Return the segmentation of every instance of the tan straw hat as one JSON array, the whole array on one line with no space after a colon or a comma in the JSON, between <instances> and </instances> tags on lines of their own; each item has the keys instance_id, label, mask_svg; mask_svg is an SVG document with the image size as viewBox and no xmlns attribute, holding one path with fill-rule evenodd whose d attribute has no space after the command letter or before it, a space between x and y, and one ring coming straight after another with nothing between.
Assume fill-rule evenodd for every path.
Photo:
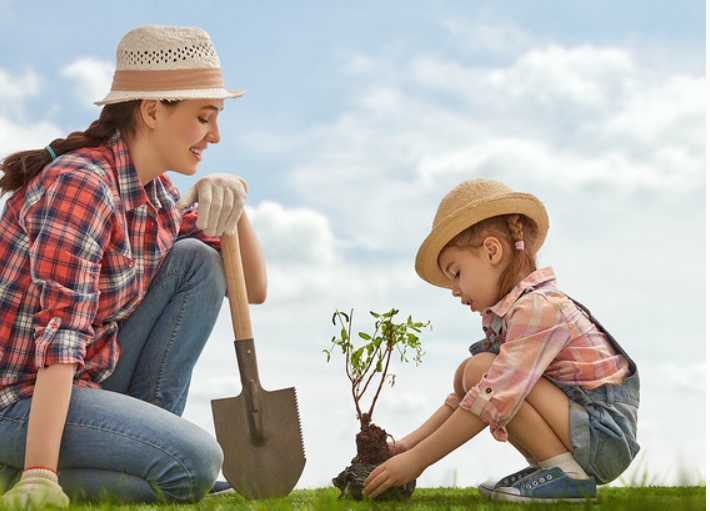
<instances>
[{"instance_id":1,"label":"tan straw hat","mask_svg":"<svg viewBox=\"0 0 710 511\"><path fill-rule=\"evenodd\" d=\"M472 179L459 184L442 199L434 219L431 232L426 238L419 249L416 257L415 268L420 277L426 281L440 287L451 288L450 279L442 272L438 261L441 251L454 237L469 227L485 219L506 214L523 214L536 224L537 232L534 239L524 238L533 252L537 252L543 243L549 228L548 216L544 206L534 195L516 192L504 184L491 179Z\"/></svg>"},{"instance_id":2,"label":"tan straw hat","mask_svg":"<svg viewBox=\"0 0 710 511\"><path fill-rule=\"evenodd\" d=\"M121 40L116 51L116 67L110 92L103 100L94 103L98 105L102 105L140 99L175 100L198 99L220 99L241 97L245 92L241 90L231 91L226 89L218 56L209 36L205 31L199 28L147 25L130 30Z\"/></svg>"}]
</instances>

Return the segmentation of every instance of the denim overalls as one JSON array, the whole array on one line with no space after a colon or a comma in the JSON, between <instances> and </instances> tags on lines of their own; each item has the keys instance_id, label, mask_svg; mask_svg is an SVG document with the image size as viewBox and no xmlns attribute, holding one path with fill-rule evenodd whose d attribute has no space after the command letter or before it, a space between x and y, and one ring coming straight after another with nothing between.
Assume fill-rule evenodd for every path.
<instances>
[{"instance_id":1,"label":"denim overalls","mask_svg":"<svg viewBox=\"0 0 710 511\"><path fill-rule=\"evenodd\" d=\"M640 400L640 381L636 364L614 338L591 313L584 305L570 298L585 316L604 334L617 353L623 355L628 361L631 374L619 385L605 385L592 389L561 383L545 376L568 396L570 403L570 439L574 449L573 456L589 476L594 476L598 484L605 484L617 478L629 465L639 451L639 446L636 440L638 407ZM486 338L471 345L469 351L474 356L483 352L499 353L503 317L496 317ZM526 292L534 290L530 287Z\"/></svg>"}]
</instances>

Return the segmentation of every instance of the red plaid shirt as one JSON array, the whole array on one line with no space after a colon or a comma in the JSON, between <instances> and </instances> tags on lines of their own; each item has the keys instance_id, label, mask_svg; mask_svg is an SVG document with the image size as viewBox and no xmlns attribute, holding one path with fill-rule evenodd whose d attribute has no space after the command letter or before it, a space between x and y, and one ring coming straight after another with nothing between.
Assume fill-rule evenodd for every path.
<instances>
[{"instance_id":1,"label":"red plaid shirt","mask_svg":"<svg viewBox=\"0 0 710 511\"><path fill-rule=\"evenodd\" d=\"M8 199L0 221L0 402L0 408L32 395L38 368L60 363L77 364L75 385L94 388L112 373L118 360L117 321L129 316L141 301L159 265L178 237L195 236L217 247L218 239L205 237L196 227L196 209L183 212L174 207L180 193L164 174L142 187L123 140L117 135L105 145L78 150L59 157L30 182L26 189Z\"/></svg>"}]
</instances>

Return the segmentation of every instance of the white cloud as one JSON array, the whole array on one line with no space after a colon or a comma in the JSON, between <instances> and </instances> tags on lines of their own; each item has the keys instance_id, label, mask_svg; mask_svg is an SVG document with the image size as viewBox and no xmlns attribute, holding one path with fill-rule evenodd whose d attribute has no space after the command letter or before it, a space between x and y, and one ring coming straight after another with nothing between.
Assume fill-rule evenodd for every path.
<instances>
[{"instance_id":1,"label":"white cloud","mask_svg":"<svg viewBox=\"0 0 710 511\"><path fill-rule=\"evenodd\" d=\"M299 265L327 266L335 260L335 238L330 229L328 219L315 211L304 208L288 209L275 202L265 200L255 208L248 209L249 216L255 228L259 233L260 240L265 248L267 258L275 263L289 267Z\"/></svg>"},{"instance_id":2,"label":"white cloud","mask_svg":"<svg viewBox=\"0 0 710 511\"><path fill-rule=\"evenodd\" d=\"M347 71L363 84L362 91L333 123L313 127L298 134L261 134L248 139L249 147L279 148L293 162L285 178L301 202L323 213L344 241L382 253L412 254L425 233L441 196L459 181L477 176L495 177L550 194L574 191L581 194L586 186L604 186L629 194L643 188L660 195L673 190L681 193L704 185L704 103L701 92L705 82L702 77L665 75L642 68L627 51L613 48L551 46L527 51L507 65L477 67L457 61L418 57L402 62L382 57L356 56Z\"/></svg>"},{"instance_id":3,"label":"white cloud","mask_svg":"<svg viewBox=\"0 0 710 511\"><path fill-rule=\"evenodd\" d=\"M0 68L0 158L15 151L42 147L53 139L62 135L60 129L51 122L44 120L33 122L26 120L25 103L27 99L38 95L41 90L41 81L38 75L33 71L28 69L23 76L15 76Z\"/></svg>"},{"instance_id":4,"label":"white cloud","mask_svg":"<svg viewBox=\"0 0 710 511\"><path fill-rule=\"evenodd\" d=\"M81 103L92 108L96 108L92 103L101 99L108 93L111 85L114 66L110 63L93 58L79 58L63 69L62 74L67 77L73 79L77 82L77 89L76 94Z\"/></svg>"},{"instance_id":5,"label":"white cloud","mask_svg":"<svg viewBox=\"0 0 710 511\"><path fill-rule=\"evenodd\" d=\"M0 106L4 107L12 104L17 101L36 94L38 92L40 81L38 76L32 71L27 71L24 76L13 76L0 68Z\"/></svg>"},{"instance_id":6,"label":"white cloud","mask_svg":"<svg viewBox=\"0 0 710 511\"><path fill-rule=\"evenodd\" d=\"M42 147L52 140L63 135L57 126L45 121L39 122L35 124L22 124L14 122L0 116L0 157L13 152L26 149L31 149Z\"/></svg>"}]
</instances>

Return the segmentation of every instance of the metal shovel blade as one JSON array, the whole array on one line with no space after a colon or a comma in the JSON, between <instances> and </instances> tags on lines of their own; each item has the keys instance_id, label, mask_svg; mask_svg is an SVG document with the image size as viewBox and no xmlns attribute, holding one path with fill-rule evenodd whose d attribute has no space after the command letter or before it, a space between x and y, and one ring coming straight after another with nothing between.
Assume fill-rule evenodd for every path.
<instances>
[{"instance_id":1,"label":"metal shovel blade","mask_svg":"<svg viewBox=\"0 0 710 511\"><path fill-rule=\"evenodd\" d=\"M262 389L258 382L258 375L253 378L256 367L256 357L252 340L235 341L241 371L248 381L242 383L242 392L236 397L212 400L212 411L217 439L224 452L222 471L227 480L239 494L249 499L259 499L287 496L296 485L306 464L301 435L301 426L296 398L296 391L293 387L270 392Z\"/></svg>"},{"instance_id":2,"label":"metal shovel blade","mask_svg":"<svg viewBox=\"0 0 710 511\"><path fill-rule=\"evenodd\" d=\"M298 482L305 465L305 459L298 407L294 387L273 391L266 391L261 386L259 378L238 240L236 235L224 235L221 240L232 322L236 340L234 342L242 385L242 392L236 397L211 400L216 437L224 452L223 473L227 480L238 493L249 499L282 497L288 495Z\"/></svg>"}]
</instances>

